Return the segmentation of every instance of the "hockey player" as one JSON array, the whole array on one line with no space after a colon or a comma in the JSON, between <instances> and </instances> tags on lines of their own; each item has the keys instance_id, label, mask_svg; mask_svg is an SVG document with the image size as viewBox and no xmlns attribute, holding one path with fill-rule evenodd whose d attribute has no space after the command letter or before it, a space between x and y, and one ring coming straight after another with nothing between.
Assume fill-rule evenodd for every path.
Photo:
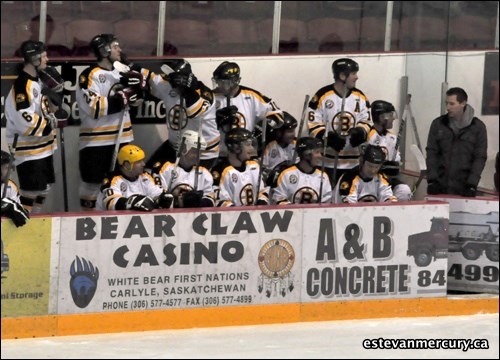
<instances>
[{"instance_id":1,"label":"hockey player","mask_svg":"<svg viewBox=\"0 0 500 360\"><path fill-rule=\"evenodd\" d=\"M202 166L197 169L197 163L199 166L198 149L198 133L192 130L186 130L182 135L181 145L178 164L167 162L160 168L154 168L153 171L157 170L155 176L159 177L162 187L174 196L174 207L179 208L212 207L215 205L215 196L213 190L213 180L212 176L208 170ZM200 138L200 150L205 150L207 145L204 139ZM195 173L198 169L198 174ZM197 175L198 180L195 180Z\"/></svg>"},{"instance_id":2,"label":"hockey player","mask_svg":"<svg viewBox=\"0 0 500 360\"><path fill-rule=\"evenodd\" d=\"M292 162L292 158L294 154L296 142L295 130L297 127L297 120L287 112L283 112L284 118L284 124L279 128L274 130L275 136L275 140L270 141L265 148L264 152L263 163L265 169L273 169L279 164L286 162L290 165Z\"/></svg>"},{"instance_id":3,"label":"hockey player","mask_svg":"<svg viewBox=\"0 0 500 360\"><path fill-rule=\"evenodd\" d=\"M238 64L233 62L224 61L214 70L212 80L213 82L217 111L216 117L218 126L222 133L223 138L231 128L237 127L244 128L252 132L256 138L261 136L262 121L266 120L271 128L279 128L283 123L283 113L277 106L274 101L255 90L241 85L240 68ZM222 147L221 152L221 156L227 156L227 149ZM259 147L263 144L259 143Z\"/></svg>"},{"instance_id":4,"label":"hockey player","mask_svg":"<svg viewBox=\"0 0 500 360\"><path fill-rule=\"evenodd\" d=\"M135 145L129 144L122 147L118 154L118 169L104 179L98 197L97 204L98 210L125 210L150 211L156 208L169 208L173 202L173 197L156 184L150 173L144 172L145 164L145 154L143 150Z\"/></svg>"},{"instance_id":5,"label":"hockey player","mask_svg":"<svg viewBox=\"0 0 500 360\"><path fill-rule=\"evenodd\" d=\"M268 188L265 188L262 180L259 176L260 171L260 167L257 161L250 159L255 150L255 139L249 130L241 128L233 128L226 134L225 143L229 152L227 160L219 163L212 171L214 182L214 189L219 193L217 206L232 206L267 205L269 202ZM259 194L255 193L260 186Z\"/></svg>"},{"instance_id":6,"label":"hockey player","mask_svg":"<svg viewBox=\"0 0 500 360\"><path fill-rule=\"evenodd\" d=\"M334 199L336 203L378 202L397 202L397 198L393 194L392 189L385 175L378 172L385 160L386 156L384 151L381 147L372 145L367 145L360 159L360 166L356 168L356 172L345 172L340 178L334 191Z\"/></svg>"},{"instance_id":7,"label":"hockey player","mask_svg":"<svg viewBox=\"0 0 500 360\"><path fill-rule=\"evenodd\" d=\"M187 130L193 130L197 132L201 125L202 135L208 145L201 153L201 165L210 170L219 155L220 136L215 119L215 105L212 91L200 81L196 77L193 73L190 65L185 59L175 59L167 60L162 69L167 69L168 73L156 74L146 69L141 69L142 73L148 81L151 94L163 101L166 109L166 122L168 129L168 138L155 152L147 162L147 168L153 168L157 162L162 164L168 161L174 164L181 139L181 133Z\"/></svg>"},{"instance_id":8,"label":"hockey player","mask_svg":"<svg viewBox=\"0 0 500 360\"><path fill-rule=\"evenodd\" d=\"M78 104L81 122L79 148L79 167L81 179L79 192L82 210L94 210L100 185L106 173L110 170L116 143L125 144L133 141L133 133L129 110L129 106L137 105L139 100L140 88L143 84L143 76L139 73L123 74L114 69L113 62L121 60L122 52L118 39L112 34L100 34L91 39L90 46L97 59L97 64L91 66L84 70L79 77L79 83L76 92L76 100ZM123 132L118 140L120 125L123 125Z\"/></svg>"},{"instance_id":9,"label":"hockey player","mask_svg":"<svg viewBox=\"0 0 500 360\"><path fill-rule=\"evenodd\" d=\"M365 142L370 127L369 102L363 92L355 87L358 77L359 65L353 60L346 57L333 61L332 68L335 83L326 86L318 90L309 103L308 114L309 121L308 126L310 135L319 139L327 138L327 146L325 160L325 168L333 184L337 181L333 178L335 153L338 153L338 162L336 175L337 179L345 172L357 166L360 152L358 146ZM345 93L344 107L342 110L343 97Z\"/></svg>"},{"instance_id":10,"label":"hockey player","mask_svg":"<svg viewBox=\"0 0 500 360\"><path fill-rule=\"evenodd\" d=\"M331 203L332 189L326 172L322 174L318 167L321 166L323 144L321 140L311 137L303 137L298 139L297 146L297 150L300 160L298 164L293 165L282 171L278 178L277 185L273 192L272 198L275 203L279 205L293 203L297 204L312 203ZM318 200L321 192L321 201Z\"/></svg>"},{"instance_id":11,"label":"hockey player","mask_svg":"<svg viewBox=\"0 0 500 360\"><path fill-rule=\"evenodd\" d=\"M370 144L382 147L386 154L386 161L382 164L381 172L385 174L389 180L394 194L400 201L407 201L411 199L412 195L410 187L398 178L401 158L399 149L396 149L397 140L397 136L389 131L393 128L393 123L397 116L394 106L390 103L382 100L377 100L372 103L371 108L371 117L373 121L373 125L369 132L367 142Z\"/></svg>"},{"instance_id":12,"label":"hockey player","mask_svg":"<svg viewBox=\"0 0 500 360\"><path fill-rule=\"evenodd\" d=\"M1 215L8 217L12 220L17 227L23 226L29 218L28 211L24 209L20 202L20 197L17 185L12 180L7 178L8 175L11 157L8 153L2 150L1 153L1 193L3 197L4 191L6 196L1 199ZM6 185L8 189L4 189Z\"/></svg>"},{"instance_id":13,"label":"hockey player","mask_svg":"<svg viewBox=\"0 0 500 360\"><path fill-rule=\"evenodd\" d=\"M39 78L39 73L47 67L48 59L44 43L37 41L27 40L21 44L21 51L24 61L22 70L13 85L5 102L5 113L7 121L6 128L6 136L8 144L12 144L17 136L17 146L15 150L15 164L17 169L21 193L21 202L28 211L36 213L40 212L46 197L55 179L53 160L53 155L57 147L55 126L48 98L42 92L42 83Z\"/></svg>"}]
</instances>

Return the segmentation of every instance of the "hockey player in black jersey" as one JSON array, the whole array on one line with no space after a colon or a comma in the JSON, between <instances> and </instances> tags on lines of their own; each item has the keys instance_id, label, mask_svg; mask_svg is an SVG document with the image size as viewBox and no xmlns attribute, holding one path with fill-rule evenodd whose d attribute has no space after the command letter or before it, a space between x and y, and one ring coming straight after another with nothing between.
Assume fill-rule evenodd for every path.
<instances>
[{"instance_id":1,"label":"hockey player in black jersey","mask_svg":"<svg viewBox=\"0 0 500 360\"><path fill-rule=\"evenodd\" d=\"M249 130L241 128L233 128L226 134L225 143L229 152L227 160L218 164L212 171L212 175L214 180L214 188L218 196L218 202L217 206L233 206L266 205L269 203L269 190L264 185L262 178L260 178L260 168L259 163L251 158L255 150L255 139ZM258 188L260 188L259 194L256 194Z\"/></svg>"}]
</instances>

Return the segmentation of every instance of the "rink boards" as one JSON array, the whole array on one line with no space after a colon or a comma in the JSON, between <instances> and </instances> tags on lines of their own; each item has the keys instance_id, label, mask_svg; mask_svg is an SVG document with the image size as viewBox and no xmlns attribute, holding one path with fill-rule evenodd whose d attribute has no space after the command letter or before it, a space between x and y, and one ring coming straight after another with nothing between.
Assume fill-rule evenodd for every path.
<instances>
[{"instance_id":1,"label":"rink boards","mask_svg":"<svg viewBox=\"0 0 500 360\"><path fill-rule=\"evenodd\" d=\"M443 236L431 230L431 224L449 217L449 204L437 201L385 205L257 207L234 210L211 209L196 213L179 210L148 213L76 213L34 218L24 227L16 229L8 219L2 219L2 237L4 248L2 263L2 338L60 335L233 325L401 316L433 316L498 312L498 297L455 299L446 296L448 258L436 249L442 246ZM436 252L411 245L422 239ZM498 290L498 262L496 268L496 286ZM5 255L8 259L8 267L4 268Z\"/></svg>"}]
</instances>

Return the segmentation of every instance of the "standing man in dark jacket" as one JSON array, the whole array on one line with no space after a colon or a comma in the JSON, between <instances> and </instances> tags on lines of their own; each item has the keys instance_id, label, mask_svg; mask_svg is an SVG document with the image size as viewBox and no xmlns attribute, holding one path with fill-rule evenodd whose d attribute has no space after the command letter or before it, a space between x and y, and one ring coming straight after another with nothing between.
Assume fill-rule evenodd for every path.
<instances>
[{"instance_id":1,"label":"standing man in dark jacket","mask_svg":"<svg viewBox=\"0 0 500 360\"><path fill-rule=\"evenodd\" d=\"M426 148L427 154L428 183L427 194L451 194L472 197L476 196L476 191L487 157L487 136L485 124L474 115L474 109L467 103L468 95L462 88L450 88L446 93L446 102L447 114L440 116L433 121L430 129Z\"/></svg>"}]
</instances>

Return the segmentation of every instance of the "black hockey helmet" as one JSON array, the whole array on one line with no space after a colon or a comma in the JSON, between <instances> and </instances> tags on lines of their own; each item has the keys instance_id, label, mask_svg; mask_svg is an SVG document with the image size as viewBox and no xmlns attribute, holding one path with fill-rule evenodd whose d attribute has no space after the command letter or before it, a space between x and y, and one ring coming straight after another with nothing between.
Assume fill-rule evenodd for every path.
<instances>
[{"instance_id":1,"label":"black hockey helmet","mask_svg":"<svg viewBox=\"0 0 500 360\"><path fill-rule=\"evenodd\" d=\"M214 80L234 80L239 81L240 77L240 68L237 63L233 62L224 61L217 67L213 73L213 76Z\"/></svg>"},{"instance_id":2,"label":"black hockey helmet","mask_svg":"<svg viewBox=\"0 0 500 360\"><path fill-rule=\"evenodd\" d=\"M248 140L251 140L254 146L255 139L251 131L244 128L232 128L226 135L225 139L225 143L229 151L235 153L239 153L241 144L242 143Z\"/></svg>"},{"instance_id":3,"label":"black hockey helmet","mask_svg":"<svg viewBox=\"0 0 500 360\"><path fill-rule=\"evenodd\" d=\"M390 103L386 101L380 100L375 100L371 105L371 115L373 122L379 122L379 116L383 114L390 113L394 113L395 115L395 110L394 106Z\"/></svg>"},{"instance_id":4,"label":"black hockey helmet","mask_svg":"<svg viewBox=\"0 0 500 360\"><path fill-rule=\"evenodd\" d=\"M386 157L386 154L383 149L379 146L369 144L363 148L362 159L363 162L367 161L374 164L381 164L385 161Z\"/></svg>"},{"instance_id":5,"label":"black hockey helmet","mask_svg":"<svg viewBox=\"0 0 500 360\"><path fill-rule=\"evenodd\" d=\"M298 126L298 122L297 121L292 115L285 111L283 111L283 118L284 122L281 127L280 127L276 130L287 130L294 129Z\"/></svg>"},{"instance_id":6,"label":"black hockey helmet","mask_svg":"<svg viewBox=\"0 0 500 360\"><path fill-rule=\"evenodd\" d=\"M300 158L302 158L307 155L308 155L315 149L322 149L323 147L323 142L319 139L312 137L302 137L300 138L299 138L296 145L297 149L297 152Z\"/></svg>"},{"instance_id":7,"label":"black hockey helmet","mask_svg":"<svg viewBox=\"0 0 500 360\"><path fill-rule=\"evenodd\" d=\"M9 163L10 161L11 156L10 155L8 152L1 150L1 164L2 166Z\"/></svg>"},{"instance_id":8,"label":"black hockey helmet","mask_svg":"<svg viewBox=\"0 0 500 360\"><path fill-rule=\"evenodd\" d=\"M30 63L36 67L40 66L41 62L41 54L46 51L46 47L44 43L39 41L27 40L22 43L20 48L20 52L23 58L25 63Z\"/></svg>"},{"instance_id":9,"label":"black hockey helmet","mask_svg":"<svg viewBox=\"0 0 500 360\"><path fill-rule=\"evenodd\" d=\"M359 67L358 63L351 59L347 58L342 58L334 61L332 65L332 69L334 77L335 80L340 79L340 74L345 74L343 75L349 76L350 73L359 71Z\"/></svg>"},{"instance_id":10,"label":"black hockey helmet","mask_svg":"<svg viewBox=\"0 0 500 360\"><path fill-rule=\"evenodd\" d=\"M165 74L176 73L188 75L188 74L192 73L192 69L190 63L184 59L167 59L162 66L162 70Z\"/></svg>"},{"instance_id":11,"label":"black hockey helmet","mask_svg":"<svg viewBox=\"0 0 500 360\"><path fill-rule=\"evenodd\" d=\"M95 55L99 60L106 58L111 54L111 45L114 41L118 41L117 37L113 34L99 34L92 39L89 44Z\"/></svg>"}]
</instances>

